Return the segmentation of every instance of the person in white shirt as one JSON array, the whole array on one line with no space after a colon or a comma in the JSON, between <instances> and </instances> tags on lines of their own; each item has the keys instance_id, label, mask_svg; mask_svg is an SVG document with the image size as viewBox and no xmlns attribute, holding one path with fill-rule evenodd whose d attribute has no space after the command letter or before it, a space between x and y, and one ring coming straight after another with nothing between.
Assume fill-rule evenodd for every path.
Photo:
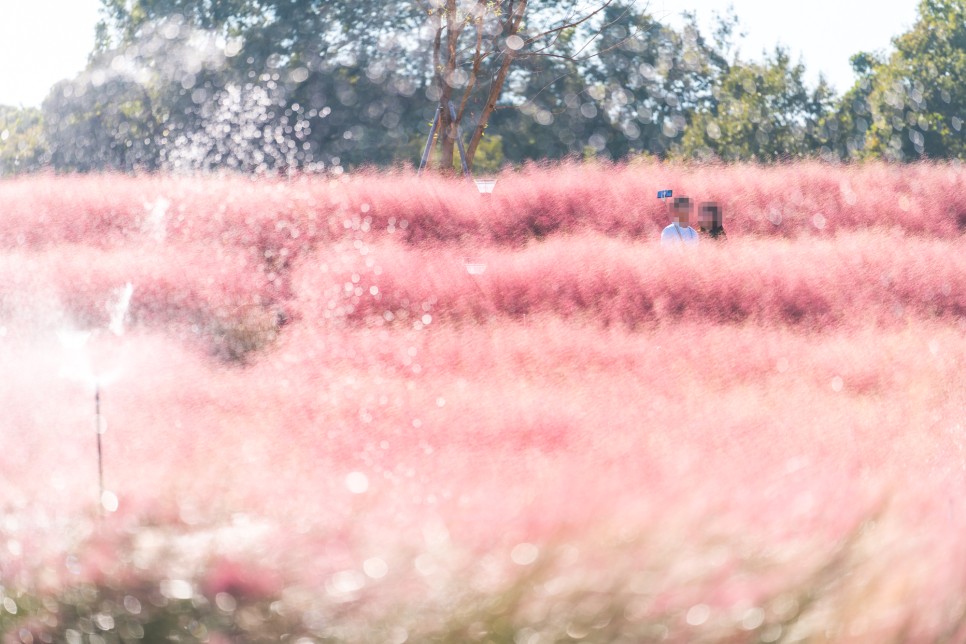
<instances>
[{"instance_id":1,"label":"person in white shirt","mask_svg":"<svg viewBox=\"0 0 966 644\"><path fill-rule=\"evenodd\" d=\"M661 244L665 246L698 244L698 232L689 226L692 209L692 203L688 197L675 197L671 207L672 223L661 232Z\"/></svg>"}]
</instances>

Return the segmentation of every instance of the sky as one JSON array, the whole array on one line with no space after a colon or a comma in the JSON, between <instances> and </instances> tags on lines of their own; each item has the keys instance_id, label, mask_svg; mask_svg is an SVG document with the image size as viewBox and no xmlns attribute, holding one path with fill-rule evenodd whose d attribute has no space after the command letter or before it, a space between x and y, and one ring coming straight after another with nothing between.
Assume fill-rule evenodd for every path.
<instances>
[{"instance_id":1,"label":"sky","mask_svg":"<svg viewBox=\"0 0 966 644\"><path fill-rule=\"evenodd\" d=\"M83 69L94 43L95 25L98 19L99 0L0 0L0 99L0 104L19 106L39 106L53 84L65 78L72 77Z\"/></svg>"},{"instance_id":2,"label":"sky","mask_svg":"<svg viewBox=\"0 0 966 644\"><path fill-rule=\"evenodd\" d=\"M789 49L795 62L800 58L806 67L808 81L814 85L821 71L840 94L848 89L853 79L848 57L859 51L888 51L893 37L907 30L915 21L917 0L811 0L805 3L794 0L648 0L651 12L658 18L668 17L674 25L681 11L695 11L703 28L712 24L714 11L723 12L732 4L746 35L740 46L743 59L760 59L763 50L772 50L779 42ZM95 25L98 18L99 0L0 0L0 104L20 106L39 106L53 84L82 70L93 46Z\"/></svg>"},{"instance_id":3,"label":"sky","mask_svg":"<svg viewBox=\"0 0 966 644\"><path fill-rule=\"evenodd\" d=\"M761 59L763 50L773 51L775 45L780 43L789 49L794 62L802 61L806 68L806 79L814 86L821 72L840 95L852 86L854 79L849 60L852 55L860 51L891 51L891 39L910 29L916 21L918 0L811 0L805 3L794 0L647 0L652 14L659 18L664 14L672 18L685 10L694 11L705 33L709 33L715 12L724 13L730 4L739 18L740 30L747 35L740 43L741 58L746 59Z\"/></svg>"}]
</instances>

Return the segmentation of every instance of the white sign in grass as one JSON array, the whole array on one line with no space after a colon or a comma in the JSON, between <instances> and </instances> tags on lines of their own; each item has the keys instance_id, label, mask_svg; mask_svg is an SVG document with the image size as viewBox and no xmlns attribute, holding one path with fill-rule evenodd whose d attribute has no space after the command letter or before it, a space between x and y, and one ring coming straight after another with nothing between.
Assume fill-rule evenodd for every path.
<instances>
[{"instance_id":1,"label":"white sign in grass","mask_svg":"<svg viewBox=\"0 0 966 644\"><path fill-rule=\"evenodd\" d=\"M486 195L490 194L494 191L496 180L494 179L473 179L480 193Z\"/></svg>"}]
</instances>

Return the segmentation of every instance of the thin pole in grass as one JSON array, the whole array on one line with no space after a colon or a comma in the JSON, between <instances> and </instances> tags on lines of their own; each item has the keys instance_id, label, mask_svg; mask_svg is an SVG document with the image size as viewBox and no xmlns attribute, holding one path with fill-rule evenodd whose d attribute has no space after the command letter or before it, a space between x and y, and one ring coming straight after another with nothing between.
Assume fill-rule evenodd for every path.
<instances>
[{"instance_id":1,"label":"thin pole in grass","mask_svg":"<svg viewBox=\"0 0 966 644\"><path fill-rule=\"evenodd\" d=\"M94 393L95 431L97 455L98 485L98 515L103 516L105 512L113 512L117 510L118 500L115 494L105 489L104 482L103 451L103 441L102 436L105 432L104 418L101 407L101 387L104 382L111 382L120 375L120 365L110 370L99 369L93 364L89 340L101 330L78 331L66 328L56 332L66 353L60 375L76 379L89 386L93 385ZM110 319L108 330L117 337L124 334L124 322L128 312L134 287L129 281L125 286L115 290L113 301L109 301L107 306Z\"/></svg>"},{"instance_id":2,"label":"thin pole in grass","mask_svg":"<svg viewBox=\"0 0 966 644\"><path fill-rule=\"evenodd\" d=\"M99 381L95 381L95 394L94 398L95 404L95 425L98 465L99 496L98 497L100 514L103 515L105 503L105 495L103 477L102 433L101 408L100 401L100 385Z\"/></svg>"},{"instance_id":3,"label":"thin pole in grass","mask_svg":"<svg viewBox=\"0 0 966 644\"><path fill-rule=\"evenodd\" d=\"M118 507L118 499L116 494L106 489L104 484L103 449L102 436L105 432L105 418L102 410L101 389L101 382L99 378L94 382L95 388L94 396L96 445L97 451L98 483L98 513L102 518L108 513L115 512Z\"/></svg>"},{"instance_id":4,"label":"thin pole in grass","mask_svg":"<svg viewBox=\"0 0 966 644\"><path fill-rule=\"evenodd\" d=\"M420 162L417 172L417 176L421 175L423 170L428 163L436 133L439 125L440 115L442 109L442 105L439 105L436 111L422 156Z\"/></svg>"},{"instance_id":5,"label":"thin pole in grass","mask_svg":"<svg viewBox=\"0 0 966 644\"><path fill-rule=\"evenodd\" d=\"M423 170L428 164L429 159L441 120L443 105L438 105L417 171L417 176L421 175ZM462 132L461 128L458 124L456 127L456 142L460 158L462 173L464 177L471 177L464 145L462 139ZM456 123L457 116L453 102L449 100L447 108L451 119L451 123Z\"/></svg>"}]
</instances>

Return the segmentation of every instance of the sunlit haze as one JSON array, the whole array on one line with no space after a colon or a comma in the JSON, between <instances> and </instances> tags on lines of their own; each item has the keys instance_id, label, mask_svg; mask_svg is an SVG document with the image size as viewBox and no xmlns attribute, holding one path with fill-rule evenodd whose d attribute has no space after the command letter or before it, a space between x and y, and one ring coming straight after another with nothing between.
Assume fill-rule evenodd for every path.
<instances>
[{"instance_id":1,"label":"sunlit haze","mask_svg":"<svg viewBox=\"0 0 966 644\"><path fill-rule=\"evenodd\" d=\"M62 79L71 77L83 68L94 43L95 27L98 18L99 0L0 0L4 18L0 22L0 104L12 105L39 106L53 84Z\"/></svg>"},{"instance_id":2,"label":"sunlit haze","mask_svg":"<svg viewBox=\"0 0 966 644\"><path fill-rule=\"evenodd\" d=\"M814 84L821 71L841 94L853 81L849 60L850 55L862 50L885 51L890 47L890 39L911 27L916 17L916 0L883 0L873 3L852 1L814 0L809 3L775 2L771 0L651 0L650 5L655 16L675 19L683 11L695 11L703 27L712 24L714 12L723 12L732 4L746 36L740 47L743 57L756 59L779 43L789 47L794 60L802 59L808 72L808 80ZM5 15L0 24L0 104L39 106L51 86L61 79L71 77L83 68L94 41L94 31L100 4L98 0L0 0Z\"/></svg>"}]
</instances>

